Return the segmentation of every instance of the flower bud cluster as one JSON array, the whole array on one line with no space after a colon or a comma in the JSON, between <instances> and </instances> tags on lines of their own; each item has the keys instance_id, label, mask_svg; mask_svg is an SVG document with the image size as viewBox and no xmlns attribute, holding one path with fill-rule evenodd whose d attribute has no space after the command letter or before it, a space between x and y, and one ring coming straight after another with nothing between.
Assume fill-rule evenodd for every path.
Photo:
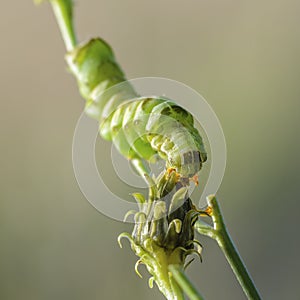
<instances>
[{"instance_id":1,"label":"flower bud cluster","mask_svg":"<svg viewBox=\"0 0 300 300\"><path fill-rule=\"evenodd\" d=\"M153 276L149 282L150 286L154 280L163 294L169 299L173 299L172 293L173 285L169 275L168 266L172 264L179 265L183 267L187 256L193 253L197 253L201 257L201 246L199 242L194 240L194 225L199 216L199 212L195 208L188 196L188 190L178 182L178 176L174 170L164 172L155 180L151 180L151 185L149 193L149 198L147 201L142 194L133 194L140 207L140 211L134 214L135 225L132 234L124 233L119 236L119 242L122 237L127 237L130 241L132 249L139 258L136 267L136 271L139 276L138 265L141 263L145 264L150 274Z\"/></svg>"}]
</instances>

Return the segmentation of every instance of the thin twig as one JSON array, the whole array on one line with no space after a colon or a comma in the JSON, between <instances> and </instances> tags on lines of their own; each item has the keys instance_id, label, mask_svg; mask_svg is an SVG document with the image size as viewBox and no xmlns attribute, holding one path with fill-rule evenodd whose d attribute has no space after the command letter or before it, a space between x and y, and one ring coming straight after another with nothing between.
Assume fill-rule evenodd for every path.
<instances>
[{"instance_id":1,"label":"thin twig","mask_svg":"<svg viewBox=\"0 0 300 300\"><path fill-rule=\"evenodd\" d=\"M251 277L234 244L227 230L218 201L214 195L210 195L212 196L207 197L207 201L210 215L212 219L213 223L213 227L201 221L196 221L195 228L200 234L211 237L211 238L216 240L219 246L223 252L235 275L248 299L255 300L261 300L261 297Z\"/></svg>"},{"instance_id":2,"label":"thin twig","mask_svg":"<svg viewBox=\"0 0 300 300\"><path fill-rule=\"evenodd\" d=\"M66 47L67 51L71 51L76 45L76 36L74 31L73 22L73 4L72 0L50 0L51 5L59 27Z\"/></svg>"},{"instance_id":3,"label":"thin twig","mask_svg":"<svg viewBox=\"0 0 300 300\"><path fill-rule=\"evenodd\" d=\"M204 300L204 299L192 284L186 276L187 275L183 272L181 267L177 265L170 265L169 268L170 272L171 270L172 275L177 283L180 287L191 300Z\"/></svg>"}]
</instances>

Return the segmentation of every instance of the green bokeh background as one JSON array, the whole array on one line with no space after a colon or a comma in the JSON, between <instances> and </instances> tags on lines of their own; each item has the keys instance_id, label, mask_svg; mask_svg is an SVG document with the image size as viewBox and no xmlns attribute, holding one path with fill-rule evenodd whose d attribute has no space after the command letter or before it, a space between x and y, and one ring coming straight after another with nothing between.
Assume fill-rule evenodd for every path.
<instances>
[{"instance_id":1,"label":"green bokeh background","mask_svg":"<svg viewBox=\"0 0 300 300\"><path fill-rule=\"evenodd\" d=\"M227 141L228 155L226 174L218 194L229 229L264 299L300 299L299 220L299 172L300 50L299 1L291 0L260 1L128 0L78 1L76 5L76 26L81 40L100 34L112 45L118 58L129 78L148 76L166 77L180 81L199 91L209 102L221 121ZM0 300L65 299L164 299L156 289L150 290L147 286L147 272L142 269L145 279L139 279L133 269L136 258L129 248L119 249L116 239L120 232L130 231L131 226L110 219L97 212L85 199L78 188L72 169L71 147L74 128L84 106L73 79L67 72L63 58L64 48L49 5L35 6L29 1L7 1L2 3L0 13L1 46L0 50L1 102L1 138L0 277ZM194 262L187 272L206 299L246 299L217 245L207 238L201 238L204 248L202 264Z\"/></svg>"}]
</instances>

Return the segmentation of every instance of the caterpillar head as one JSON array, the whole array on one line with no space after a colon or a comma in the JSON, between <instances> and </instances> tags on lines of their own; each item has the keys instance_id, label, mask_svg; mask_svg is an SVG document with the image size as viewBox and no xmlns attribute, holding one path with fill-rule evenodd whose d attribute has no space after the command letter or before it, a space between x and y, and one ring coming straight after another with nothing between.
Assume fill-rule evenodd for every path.
<instances>
[{"instance_id":1,"label":"caterpillar head","mask_svg":"<svg viewBox=\"0 0 300 300\"><path fill-rule=\"evenodd\" d=\"M176 169L176 172L180 174L180 177L190 179L188 178L192 178L195 175L200 171L202 167L202 163L206 161L207 160L207 156L205 152L201 152L197 150L191 150L181 153L177 153L176 155L172 155L172 154L168 156L167 163L168 167Z\"/></svg>"}]
</instances>

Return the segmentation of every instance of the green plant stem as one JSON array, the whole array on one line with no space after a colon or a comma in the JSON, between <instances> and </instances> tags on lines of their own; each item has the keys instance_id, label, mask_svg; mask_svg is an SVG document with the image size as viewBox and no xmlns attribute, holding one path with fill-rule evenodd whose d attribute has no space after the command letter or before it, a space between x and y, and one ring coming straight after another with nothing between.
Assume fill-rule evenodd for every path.
<instances>
[{"instance_id":1,"label":"green plant stem","mask_svg":"<svg viewBox=\"0 0 300 300\"><path fill-rule=\"evenodd\" d=\"M74 31L73 20L73 4L72 0L50 0L51 5L59 27L66 47L67 51L71 51L76 45L76 36Z\"/></svg>"},{"instance_id":2,"label":"green plant stem","mask_svg":"<svg viewBox=\"0 0 300 300\"><path fill-rule=\"evenodd\" d=\"M177 265L170 265L169 268L170 272L171 270L172 275L177 283L180 287L191 300L204 300L204 299L199 293L186 276L187 275L183 272L181 267Z\"/></svg>"},{"instance_id":3,"label":"green plant stem","mask_svg":"<svg viewBox=\"0 0 300 300\"><path fill-rule=\"evenodd\" d=\"M178 283L174 277L173 279L174 275L173 277L169 272L168 280L170 284L171 286L171 288L172 294L169 295L171 296L166 299L170 300L168 299L177 300L182 300L186 299L184 297L183 291L181 287Z\"/></svg>"},{"instance_id":4,"label":"green plant stem","mask_svg":"<svg viewBox=\"0 0 300 300\"><path fill-rule=\"evenodd\" d=\"M216 240L219 246L222 250L235 275L248 299L255 300L260 300L261 298L257 289L253 281L234 244L228 232L225 224L223 218L221 210L218 202L215 196L211 195L212 196L207 197L207 201L208 205L211 210L210 215L212 219L213 223L213 227L201 221L197 221L195 225L195 229L201 234L208 236Z\"/></svg>"}]
</instances>

